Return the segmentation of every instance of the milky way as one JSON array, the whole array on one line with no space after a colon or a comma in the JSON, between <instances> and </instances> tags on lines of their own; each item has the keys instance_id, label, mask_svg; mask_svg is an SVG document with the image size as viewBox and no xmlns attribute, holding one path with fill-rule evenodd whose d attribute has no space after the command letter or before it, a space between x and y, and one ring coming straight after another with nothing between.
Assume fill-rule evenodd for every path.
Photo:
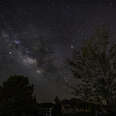
<instances>
[{"instance_id":1,"label":"milky way","mask_svg":"<svg viewBox=\"0 0 116 116\"><path fill-rule=\"evenodd\" d=\"M35 93L39 100L52 100L57 95L62 97L66 97L70 96L69 91L70 91L65 84L71 76L72 76L64 62L67 58L71 57L71 53L74 48L80 47L82 40L87 39L92 33L96 25L105 24L110 24L114 33L115 24L116 17L112 17L115 15L115 10L114 6L112 2L94 3L88 2L81 2L77 3L71 2L58 2L51 0L48 1L36 3L32 2L28 3L24 2L20 2L16 3L15 1L10 2L6 2L0 3L0 26L1 24L0 31L0 73L1 83L8 78L9 75L17 74L21 74L29 77L31 83L33 83L35 88ZM48 95L49 92L49 97Z\"/></svg>"}]
</instances>

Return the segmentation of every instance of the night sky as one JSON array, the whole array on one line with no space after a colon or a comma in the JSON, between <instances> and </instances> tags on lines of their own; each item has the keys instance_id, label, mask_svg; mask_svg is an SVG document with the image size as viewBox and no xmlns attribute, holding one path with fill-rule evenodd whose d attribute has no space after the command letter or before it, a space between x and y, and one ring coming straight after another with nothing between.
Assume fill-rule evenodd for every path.
<instances>
[{"instance_id":1,"label":"night sky","mask_svg":"<svg viewBox=\"0 0 116 116\"><path fill-rule=\"evenodd\" d=\"M69 0L56 1L54 0L42 0L38 2L30 1L31 2L11 0L5 1L0 1L0 80L1 84L11 75L17 74L22 75L29 77L30 82L34 84L35 89L35 93L39 101L48 101L53 100L56 95L62 98L67 98L71 96L71 90L67 87L66 83L72 80L72 76L70 72L66 63L66 59L71 57L71 54L74 48L78 49L81 45L82 41L90 37L95 30L96 27L100 25L105 24L109 26L112 34L112 40L115 40L116 26L116 4L110 0L98 0L94 1L88 0L80 0L77 2Z\"/></svg>"}]
</instances>

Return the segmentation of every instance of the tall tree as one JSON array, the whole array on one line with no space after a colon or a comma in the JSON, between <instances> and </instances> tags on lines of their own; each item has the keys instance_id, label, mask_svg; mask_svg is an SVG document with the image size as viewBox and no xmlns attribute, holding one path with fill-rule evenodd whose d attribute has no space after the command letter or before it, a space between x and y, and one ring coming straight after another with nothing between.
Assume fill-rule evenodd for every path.
<instances>
[{"instance_id":1,"label":"tall tree","mask_svg":"<svg viewBox=\"0 0 116 116\"><path fill-rule=\"evenodd\" d=\"M79 50L75 49L71 60L69 60L69 64L73 74L73 78L74 77L78 80L77 82L77 86L73 86L74 93L82 100L101 104L112 105L116 104L116 44L112 44L109 40L109 33L108 29L104 26L103 26L98 29L97 30L94 36L90 39L85 41L85 42L81 48Z\"/></svg>"},{"instance_id":2,"label":"tall tree","mask_svg":"<svg viewBox=\"0 0 116 116\"><path fill-rule=\"evenodd\" d=\"M14 75L16 76L11 76L7 81L3 83L2 91L1 102L0 108L2 115L10 115L14 114L17 115L21 115L23 113L31 113L33 112L34 100L32 96L33 90L33 86L30 85L28 79L26 77L22 76L18 75L20 76Z\"/></svg>"}]
</instances>

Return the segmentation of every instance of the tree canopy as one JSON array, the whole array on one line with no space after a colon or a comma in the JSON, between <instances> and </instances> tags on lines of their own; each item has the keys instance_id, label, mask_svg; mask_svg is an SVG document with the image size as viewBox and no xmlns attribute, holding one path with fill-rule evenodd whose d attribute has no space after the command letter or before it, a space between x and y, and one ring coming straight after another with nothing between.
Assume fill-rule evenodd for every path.
<instances>
[{"instance_id":1,"label":"tree canopy","mask_svg":"<svg viewBox=\"0 0 116 116\"><path fill-rule=\"evenodd\" d=\"M7 81L4 82L0 92L1 93L0 106L0 111L1 109L0 113L3 115L21 115L23 113L31 113L33 112L34 100L33 95L32 97L33 91L33 86L29 84L28 78L20 75L15 75L10 77L9 77Z\"/></svg>"},{"instance_id":2,"label":"tree canopy","mask_svg":"<svg viewBox=\"0 0 116 116\"><path fill-rule=\"evenodd\" d=\"M100 27L92 37L84 42L82 47L79 49L74 49L72 59L71 58L68 62L70 66L73 76L74 77L77 79L77 86L72 86L73 89L76 96L85 101L87 101L101 104L108 105L112 105L116 104L116 44L110 42L110 36L109 31L106 27L102 26L104 27Z\"/></svg>"}]
</instances>

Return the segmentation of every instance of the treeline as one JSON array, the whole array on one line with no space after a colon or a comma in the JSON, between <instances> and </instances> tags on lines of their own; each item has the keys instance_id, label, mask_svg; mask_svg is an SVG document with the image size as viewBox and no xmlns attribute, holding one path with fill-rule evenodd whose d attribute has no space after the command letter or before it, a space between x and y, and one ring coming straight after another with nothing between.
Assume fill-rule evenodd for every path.
<instances>
[{"instance_id":1,"label":"treeline","mask_svg":"<svg viewBox=\"0 0 116 116\"><path fill-rule=\"evenodd\" d=\"M35 114L37 112L36 109L36 101L34 97L32 96L33 94L33 85L30 84L28 78L20 75L13 75L15 76L10 76L7 81L6 80L0 88L0 116L10 116L14 115L16 116L20 116L24 114L30 115L31 114Z\"/></svg>"}]
</instances>

